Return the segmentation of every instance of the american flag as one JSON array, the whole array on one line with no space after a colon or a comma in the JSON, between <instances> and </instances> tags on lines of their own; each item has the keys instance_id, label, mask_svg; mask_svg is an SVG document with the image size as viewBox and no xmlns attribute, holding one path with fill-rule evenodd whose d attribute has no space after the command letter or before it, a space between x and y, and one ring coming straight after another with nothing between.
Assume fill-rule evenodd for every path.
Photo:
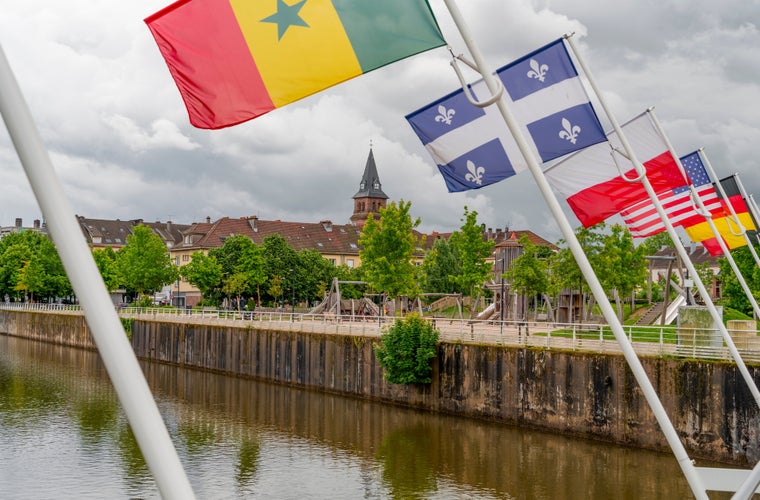
<instances>
[{"instance_id":1,"label":"american flag","mask_svg":"<svg viewBox=\"0 0 760 500\"><path fill-rule=\"evenodd\" d=\"M674 226L688 227L705 221L704 217L695 211L697 204L696 200L692 202L688 184L684 186L659 194L658 197L668 218ZM634 238L645 238L664 231L665 227L656 210L651 200L647 199L619 212ZM698 152L694 152L680 159L691 182L705 206L713 215L721 211L722 207L719 198L705 169Z\"/></svg>"}]
</instances>

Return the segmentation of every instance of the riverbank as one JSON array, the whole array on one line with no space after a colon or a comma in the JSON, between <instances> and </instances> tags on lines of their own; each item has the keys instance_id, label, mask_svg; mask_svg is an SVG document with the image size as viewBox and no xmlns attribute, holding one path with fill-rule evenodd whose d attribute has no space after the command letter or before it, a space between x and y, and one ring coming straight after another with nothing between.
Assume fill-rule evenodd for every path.
<instances>
[{"instance_id":1,"label":"riverbank","mask_svg":"<svg viewBox=\"0 0 760 500\"><path fill-rule=\"evenodd\" d=\"M508 345L496 345L441 341L433 366L433 383L425 386L400 386L386 383L372 347L378 336L286 330L262 321L236 325L189 317L183 320L133 319L131 323L131 343L137 355L148 360L264 380L433 411L487 419L667 452L671 452L623 358L617 354L586 352ZM641 356L642 362L691 457L749 466L760 460L760 448L755 436L760 420L760 413L732 363ZM52 313L1 310L0 333L85 348L93 348L83 316L74 312ZM756 381L760 376L756 367L749 367Z\"/></svg>"}]
</instances>

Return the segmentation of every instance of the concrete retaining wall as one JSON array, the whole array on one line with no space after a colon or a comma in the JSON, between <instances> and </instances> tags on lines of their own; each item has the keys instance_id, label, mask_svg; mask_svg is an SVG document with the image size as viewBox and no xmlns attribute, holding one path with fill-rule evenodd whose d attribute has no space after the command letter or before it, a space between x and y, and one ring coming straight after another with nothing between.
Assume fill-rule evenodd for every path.
<instances>
[{"instance_id":1,"label":"concrete retaining wall","mask_svg":"<svg viewBox=\"0 0 760 500\"><path fill-rule=\"evenodd\" d=\"M614 355L461 344L440 344L434 361L433 384L422 386L400 386L387 383L372 350L373 338L261 330L245 327L135 321L132 326L132 346L140 358L305 387L429 410L483 418L669 452L667 444L623 357ZM692 458L703 458L742 465L754 465L760 458L760 413L734 364L644 357L641 361ZM93 348L82 317L22 312L0 311L0 333ZM750 367L756 382L760 379L757 367Z\"/></svg>"}]
</instances>

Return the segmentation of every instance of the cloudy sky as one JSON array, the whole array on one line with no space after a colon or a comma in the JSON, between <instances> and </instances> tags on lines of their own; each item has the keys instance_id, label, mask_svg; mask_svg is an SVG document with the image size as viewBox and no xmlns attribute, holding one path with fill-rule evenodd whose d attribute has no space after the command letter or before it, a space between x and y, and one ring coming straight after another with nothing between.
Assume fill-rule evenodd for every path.
<instances>
[{"instance_id":1,"label":"cloudy sky","mask_svg":"<svg viewBox=\"0 0 760 500\"><path fill-rule=\"evenodd\" d=\"M198 130L189 125L184 105L143 19L171 2L167 0L0 0L0 42L17 78L76 213L91 218L167 220L185 224L211 217L256 215L263 219L314 222L324 219L347 224L352 211L352 202L372 143L383 188L392 200L409 200L423 231L450 231L459 227L464 205L479 213L479 221L493 228L529 229L554 242L561 236L529 172L473 192L449 194L433 162L403 116L458 88L445 48L436 49L370 73L236 127L216 131ZM567 33L576 32L576 42L616 118L623 123L651 105L680 155L703 147L720 177L739 171L749 193L760 193L756 162L760 131L760 35L756 23L760 18L760 0L619 0L611 3L594 0L460 0L460 8L492 68L499 67ZM10 225L20 216L26 225L43 217L4 127L0 127L0 226ZM466 51L442 0L429 0L447 40L457 54ZM573 227L579 224L563 202Z\"/></svg>"}]
</instances>

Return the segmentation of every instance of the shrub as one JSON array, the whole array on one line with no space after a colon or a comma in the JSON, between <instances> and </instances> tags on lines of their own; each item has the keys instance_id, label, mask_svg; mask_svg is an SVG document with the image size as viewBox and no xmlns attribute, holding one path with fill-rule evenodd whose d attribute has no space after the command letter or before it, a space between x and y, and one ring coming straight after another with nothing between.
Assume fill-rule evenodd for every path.
<instances>
[{"instance_id":1,"label":"shrub","mask_svg":"<svg viewBox=\"0 0 760 500\"><path fill-rule=\"evenodd\" d=\"M414 383L429 384L431 380L431 360L436 354L436 344L438 340L438 331L429 323L416 314L412 314L396 321L380 338L380 342L373 347L379 362L383 368L386 380L395 384L410 384Z\"/></svg>"}]
</instances>

